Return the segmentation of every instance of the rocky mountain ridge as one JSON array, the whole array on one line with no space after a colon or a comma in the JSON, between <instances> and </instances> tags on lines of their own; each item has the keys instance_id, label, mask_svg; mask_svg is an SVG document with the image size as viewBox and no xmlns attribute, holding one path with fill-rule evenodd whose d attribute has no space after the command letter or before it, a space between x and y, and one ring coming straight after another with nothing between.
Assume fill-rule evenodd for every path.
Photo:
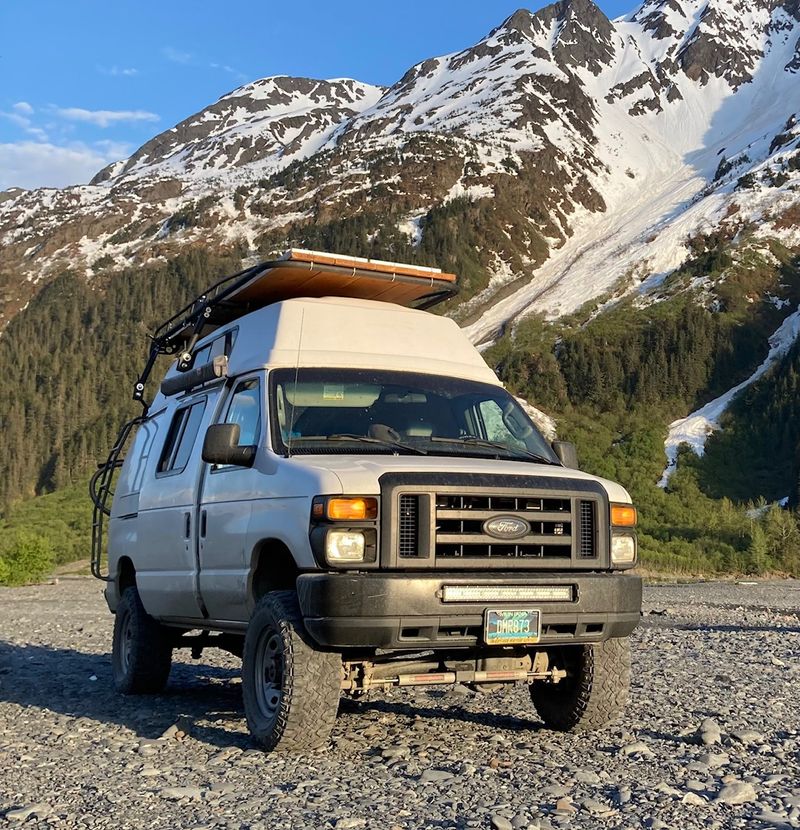
<instances>
[{"instance_id":1,"label":"rocky mountain ridge","mask_svg":"<svg viewBox=\"0 0 800 830\"><path fill-rule=\"evenodd\" d=\"M797 114L800 110L800 8L796 0L647 0L627 17L610 22L591 0L563 0L534 13L521 8L472 48L420 62L387 90L348 79L325 81L275 76L245 85L146 143L135 154L100 171L89 184L59 190L7 191L0 195L0 325L15 315L50 277L66 267L82 270L90 281L105 271L166 259L188 245L200 244L255 260L285 244L302 243L311 229L366 216L370 239L387 227L412 250L424 239L432 210L456 203L475 220L475 277L469 281L459 314L475 341L491 340L509 323L534 310L558 317L609 291L651 290L687 257L687 239L716 227L731 233L748 222L792 245L800 245L797 224L787 220L799 199Z\"/></svg>"}]
</instances>

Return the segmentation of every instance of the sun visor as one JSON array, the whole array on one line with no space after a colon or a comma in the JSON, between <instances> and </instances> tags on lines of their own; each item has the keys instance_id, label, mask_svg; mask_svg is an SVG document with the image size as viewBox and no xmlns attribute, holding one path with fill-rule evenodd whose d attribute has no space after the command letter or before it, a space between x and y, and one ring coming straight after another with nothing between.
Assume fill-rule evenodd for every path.
<instances>
[{"instance_id":1,"label":"sun visor","mask_svg":"<svg viewBox=\"0 0 800 830\"><path fill-rule=\"evenodd\" d=\"M367 408L374 404L380 393L381 387L377 385L359 384L329 383L325 382L314 383L302 382L295 387L291 382L279 388L289 405L299 407L322 407Z\"/></svg>"}]
</instances>

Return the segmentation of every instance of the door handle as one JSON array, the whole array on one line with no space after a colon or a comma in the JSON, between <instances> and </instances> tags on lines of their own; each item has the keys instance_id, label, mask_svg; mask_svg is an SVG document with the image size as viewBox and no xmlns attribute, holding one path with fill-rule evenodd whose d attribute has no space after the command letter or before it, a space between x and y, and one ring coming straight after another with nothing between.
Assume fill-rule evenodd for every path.
<instances>
[{"instance_id":1,"label":"door handle","mask_svg":"<svg viewBox=\"0 0 800 830\"><path fill-rule=\"evenodd\" d=\"M207 514L206 510L201 510L200 535L203 539L206 537L207 525Z\"/></svg>"},{"instance_id":2,"label":"door handle","mask_svg":"<svg viewBox=\"0 0 800 830\"><path fill-rule=\"evenodd\" d=\"M189 540L191 533L191 513L187 511L184 515L185 524L184 529L185 538Z\"/></svg>"}]
</instances>

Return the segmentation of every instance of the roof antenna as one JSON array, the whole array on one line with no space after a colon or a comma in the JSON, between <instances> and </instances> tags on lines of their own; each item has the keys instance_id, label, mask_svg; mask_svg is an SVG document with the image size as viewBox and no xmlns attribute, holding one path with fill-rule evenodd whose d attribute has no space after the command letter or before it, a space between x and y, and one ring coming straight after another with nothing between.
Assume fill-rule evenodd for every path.
<instances>
[{"instance_id":1,"label":"roof antenna","mask_svg":"<svg viewBox=\"0 0 800 830\"><path fill-rule=\"evenodd\" d=\"M304 321L304 308L301 308L301 316L298 339L294 382L293 397L289 426L287 446L287 457L291 459L292 443L297 401L297 392L299 369Z\"/></svg>"}]
</instances>

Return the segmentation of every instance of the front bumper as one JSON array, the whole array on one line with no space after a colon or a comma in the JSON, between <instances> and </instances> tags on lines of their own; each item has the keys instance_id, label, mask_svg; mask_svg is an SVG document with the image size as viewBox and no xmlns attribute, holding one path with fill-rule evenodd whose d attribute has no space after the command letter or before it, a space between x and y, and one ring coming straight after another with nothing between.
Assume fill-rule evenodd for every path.
<instances>
[{"instance_id":1,"label":"front bumper","mask_svg":"<svg viewBox=\"0 0 800 830\"><path fill-rule=\"evenodd\" d=\"M635 628L640 618L642 591L641 578L621 573L493 573L438 572L423 574L393 573L325 573L300 575L296 584L306 630L319 645L340 650L352 648L379 648L397 650L467 648L482 645L484 613L489 608L539 608L542 621L541 645L589 643L626 636ZM445 602L440 598L443 585L517 586L573 586L573 600L566 602Z\"/></svg>"}]
</instances>

